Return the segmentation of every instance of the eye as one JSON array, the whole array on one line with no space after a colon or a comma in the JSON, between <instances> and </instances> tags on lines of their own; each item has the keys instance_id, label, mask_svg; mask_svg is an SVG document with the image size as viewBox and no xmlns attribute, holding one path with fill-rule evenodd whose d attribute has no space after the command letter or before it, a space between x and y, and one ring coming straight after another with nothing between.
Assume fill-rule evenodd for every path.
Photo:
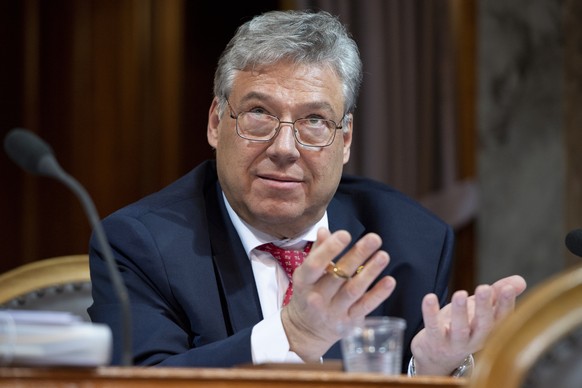
<instances>
[{"instance_id":1,"label":"eye","mask_svg":"<svg viewBox=\"0 0 582 388\"><path fill-rule=\"evenodd\" d=\"M245 117L246 115L247 119L266 123L270 123L274 118L276 121L276 118L270 114L264 109L259 107L255 107L245 112Z\"/></svg>"},{"instance_id":2,"label":"eye","mask_svg":"<svg viewBox=\"0 0 582 388\"><path fill-rule=\"evenodd\" d=\"M258 114L270 114L267 110L259 106L255 106L257 107L252 107L252 108L245 111L253 113Z\"/></svg>"},{"instance_id":3,"label":"eye","mask_svg":"<svg viewBox=\"0 0 582 388\"><path fill-rule=\"evenodd\" d=\"M301 120L302 126L315 129L318 128L323 128L328 126L328 120L318 115L312 115L306 117Z\"/></svg>"},{"instance_id":4,"label":"eye","mask_svg":"<svg viewBox=\"0 0 582 388\"><path fill-rule=\"evenodd\" d=\"M318 117L309 117L305 118L305 123L309 125L316 126L318 126L322 124L325 120L325 119Z\"/></svg>"}]
</instances>

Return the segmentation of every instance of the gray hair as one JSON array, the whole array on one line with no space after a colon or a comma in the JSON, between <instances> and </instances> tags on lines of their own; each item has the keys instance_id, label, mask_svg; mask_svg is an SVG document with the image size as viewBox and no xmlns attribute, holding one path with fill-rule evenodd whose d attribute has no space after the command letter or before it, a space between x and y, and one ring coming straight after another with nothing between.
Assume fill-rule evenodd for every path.
<instances>
[{"instance_id":1,"label":"gray hair","mask_svg":"<svg viewBox=\"0 0 582 388\"><path fill-rule=\"evenodd\" d=\"M362 64L357 45L346 28L337 18L326 12L294 11L271 11L256 17L240 26L220 57L214 79L214 95L220 99L219 111L225 109L226 99L230 94L236 71L271 65L286 60L290 60L297 64L313 64L331 66L343 83L344 105L345 114L353 112L362 78Z\"/></svg>"}]
</instances>

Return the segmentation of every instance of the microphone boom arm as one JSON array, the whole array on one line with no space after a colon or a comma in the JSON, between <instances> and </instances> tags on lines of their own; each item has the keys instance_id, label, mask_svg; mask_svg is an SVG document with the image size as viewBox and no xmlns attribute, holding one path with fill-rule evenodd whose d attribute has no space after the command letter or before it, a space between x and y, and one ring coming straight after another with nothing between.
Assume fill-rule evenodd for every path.
<instances>
[{"instance_id":1,"label":"microphone boom arm","mask_svg":"<svg viewBox=\"0 0 582 388\"><path fill-rule=\"evenodd\" d=\"M115 292L119 299L122 317L122 365L131 367L132 363L131 318L128 293L114 260L112 251L102 226L95 206L85 188L74 178L63 170L58 163L55 158L50 155L42 158L39 162L38 166L40 171L59 180L75 193L79 199L88 217L98 243L102 250Z\"/></svg>"}]
</instances>

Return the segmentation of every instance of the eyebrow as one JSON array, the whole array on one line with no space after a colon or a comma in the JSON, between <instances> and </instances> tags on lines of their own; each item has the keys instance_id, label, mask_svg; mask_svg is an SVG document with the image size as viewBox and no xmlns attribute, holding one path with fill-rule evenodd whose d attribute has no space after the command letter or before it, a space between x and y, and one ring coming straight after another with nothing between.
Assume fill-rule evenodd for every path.
<instances>
[{"instance_id":1,"label":"eyebrow","mask_svg":"<svg viewBox=\"0 0 582 388\"><path fill-rule=\"evenodd\" d=\"M319 110L321 109L326 110L333 114L336 113L331 104L325 101L316 101L312 102L309 102L301 106L301 108L306 109ZM251 100L257 100L267 102L271 101L273 99L269 95L256 91L252 91L242 97L240 103L244 103Z\"/></svg>"}]
</instances>

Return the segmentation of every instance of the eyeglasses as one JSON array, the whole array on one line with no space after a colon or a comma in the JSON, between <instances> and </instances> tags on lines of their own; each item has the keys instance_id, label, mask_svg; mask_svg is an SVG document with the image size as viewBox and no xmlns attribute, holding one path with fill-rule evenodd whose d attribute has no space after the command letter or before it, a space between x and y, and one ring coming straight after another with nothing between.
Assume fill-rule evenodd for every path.
<instances>
[{"instance_id":1,"label":"eyeglasses","mask_svg":"<svg viewBox=\"0 0 582 388\"><path fill-rule=\"evenodd\" d=\"M253 141L266 142L271 140L277 136L282 124L288 124L292 126L295 139L299 144L309 147L326 147L332 144L334 140L336 131L342 129L342 126L338 126L334 121L315 117L311 118L299 118L292 122L286 121L282 121L277 117L266 113L251 111L246 111L236 114L227 99L227 103L230 109L230 117L236 120L236 130L238 135L242 138Z\"/></svg>"}]
</instances>

